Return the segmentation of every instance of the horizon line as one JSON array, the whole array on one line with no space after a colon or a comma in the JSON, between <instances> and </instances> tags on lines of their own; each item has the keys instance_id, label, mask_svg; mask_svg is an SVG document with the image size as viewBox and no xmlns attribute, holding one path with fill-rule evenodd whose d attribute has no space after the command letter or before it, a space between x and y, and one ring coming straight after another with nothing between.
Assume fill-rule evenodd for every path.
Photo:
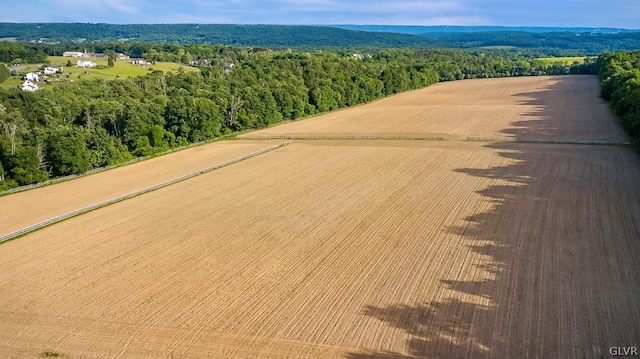
<instances>
[{"instance_id":1,"label":"horizon line","mask_svg":"<svg viewBox=\"0 0 640 359\"><path fill-rule=\"evenodd\" d=\"M72 24L95 25L114 25L118 26L139 25L225 25L248 26L262 25L273 26L313 26L326 27L349 26L370 26L393 27L413 27L432 28L441 27L464 28L513 28L544 29L591 29L589 30L607 29L636 31L640 31L640 28L632 28L605 26L560 26L538 25L453 25L449 24L431 25L405 24L384 24L368 23L364 24L348 23L331 24L327 23L307 24L260 23L224 23L226 22L214 23L182 22L169 23L159 22L148 23L144 22L136 23L122 23L100 22L67 22L55 21L23 22L0 21L0 24L23 24L27 25L48 24Z\"/></svg>"}]
</instances>

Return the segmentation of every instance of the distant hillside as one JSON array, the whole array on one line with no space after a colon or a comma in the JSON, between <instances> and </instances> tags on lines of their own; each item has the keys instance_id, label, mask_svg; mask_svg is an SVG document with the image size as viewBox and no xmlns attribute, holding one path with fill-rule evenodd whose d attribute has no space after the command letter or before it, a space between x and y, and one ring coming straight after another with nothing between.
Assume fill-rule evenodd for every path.
<instances>
[{"instance_id":1,"label":"distant hillside","mask_svg":"<svg viewBox=\"0 0 640 359\"><path fill-rule=\"evenodd\" d=\"M552 50L594 55L609 51L614 52L619 51L640 49L640 32L622 32L614 34L594 33L556 32L544 33L499 31L501 32L448 33L437 33L437 39L444 47L466 48L510 46L520 48L537 49L547 53Z\"/></svg>"},{"instance_id":2,"label":"distant hillside","mask_svg":"<svg viewBox=\"0 0 640 359\"><path fill-rule=\"evenodd\" d=\"M613 34L638 31L640 30L634 30L615 28L566 27L519 27L497 26L406 26L384 25L332 25L332 26L345 29L362 31L377 32L387 32L417 35L437 36L437 34L456 33L491 32L500 32L504 31L511 32L521 32L537 33L560 32L586 33L601 34Z\"/></svg>"},{"instance_id":3,"label":"distant hillside","mask_svg":"<svg viewBox=\"0 0 640 359\"><path fill-rule=\"evenodd\" d=\"M65 45L77 46L82 43L113 42L120 41L165 44L214 44L259 47L311 49L332 48L453 48L514 47L556 56L596 55L608 51L628 51L640 49L640 32L623 29L512 27L411 26L343 25L349 29L332 26L270 25L180 24L159 24L155 25L135 24L129 25L62 23L29 24L15 23L0 23L0 38L49 44L59 42Z\"/></svg>"},{"instance_id":4,"label":"distant hillside","mask_svg":"<svg viewBox=\"0 0 640 359\"><path fill-rule=\"evenodd\" d=\"M75 42L90 41L135 41L146 42L191 44L204 43L230 45L280 47L416 47L433 46L437 42L431 39L406 34L365 32L332 27L312 26L264 25L237 25L215 24L200 25L194 24L166 24L150 25L138 24L132 25L61 23L26 24L20 23L0 23L0 38L14 38L18 41Z\"/></svg>"},{"instance_id":5,"label":"distant hillside","mask_svg":"<svg viewBox=\"0 0 640 359\"><path fill-rule=\"evenodd\" d=\"M640 30L634 30L615 28L598 28L518 27L482 26L399 26L377 25L337 25L340 28L381 33L400 33L431 38L438 41L438 46L452 48L513 47L517 48L538 50L544 53L563 54L580 54L597 55L604 52L628 51L640 49Z\"/></svg>"}]
</instances>

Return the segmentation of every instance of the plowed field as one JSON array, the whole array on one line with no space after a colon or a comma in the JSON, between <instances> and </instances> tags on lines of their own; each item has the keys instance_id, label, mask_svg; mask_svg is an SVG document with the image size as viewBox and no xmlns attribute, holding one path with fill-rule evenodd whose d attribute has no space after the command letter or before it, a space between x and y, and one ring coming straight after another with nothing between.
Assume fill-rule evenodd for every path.
<instances>
[{"instance_id":1,"label":"plowed field","mask_svg":"<svg viewBox=\"0 0 640 359\"><path fill-rule=\"evenodd\" d=\"M0 234L10 233L37 222L125 194L225 161L273 145L275 141L226 141L192 148L118 168L54 185L0 197L0 208L12 208L0 213Z\"/></svg>"},{"instance_id":2,"label":"plowed field","mask_svg":"<svg viewBox=\"0 0 640 359\"><path fill-rule=\"evenodd\" d=\"M486 137L498 139L539 140L606 140L617 141L626 140L626 136L605 103L597 96L599 89L597 79L591 76L572 76L571 78L559 77L525 77L501 79L487 79L441 83L427 88L393 96L368 104L250 133L244 137L257 138L288 136L299 137L326 136L442 136L448 139L465 139L469 137Z\"/></svg>"},{"instance_id":3,"label":"plowed field","mask_svg":"<svg viewBox=\"0 0 640 359\"><path fill-rule=\"evenodd\" d=\"M640 158L632 149L607 145L446 141L367 140L312 140L301 141L170 186L71 219L0 245L0 358L35 358L55 353L74 358L607 358L612 346L640 346ZM576 77L465 81L466 92L448 92L450 83L393 97L398 101L428 100L434 95L453 110L442 133L463 133L465 118L455 117L456 95L473 99L481 106L483 93L489 101L515 81L529 81L530 88L518 83L520 91L537 92L541 82L553 93L558 85L567 95L567 106L584 112L569 117L549 116L536 119L538 127L514 124L501 109L486 113L486 126L493 136L508 130L513 137L526 136L545 128L550 139L626 139L609 113L604 118L587 106L573 106L575 97L599 102L593 77ZM538 111L561 111L556 96L541 98ZM269 129L286 132L289 126L318 123L315 118ZM74 188L54 184L49 191L72 194ZM21 196L9 195L4 206L21 205ZM223 141L210 151L225 154L228 149ZM252 141L250 146L267 147L270 142ZM402 114L401 104L386 116ZM583 129L578 122L594 125ZM238 147L244 140L228 143Z\"/></svg>"}]
</instances>

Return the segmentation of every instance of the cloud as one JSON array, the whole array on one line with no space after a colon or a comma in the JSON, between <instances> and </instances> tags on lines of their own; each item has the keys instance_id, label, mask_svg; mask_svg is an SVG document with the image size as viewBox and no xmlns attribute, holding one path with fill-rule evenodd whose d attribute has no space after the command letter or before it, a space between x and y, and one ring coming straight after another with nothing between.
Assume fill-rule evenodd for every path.
<instances>
[{"instance_id":1,"label":"cloud","mask_svg":"<svg viewBox=\"0 0 640 359\"><path fill-rule=\"evenodd\" d=\"M186 13L178 17L180 22L191 20L223 19L227 22L240 23L304 24L400 24L416 25L429 24L449 19L457 24L477 24L484 19L472 14L462 0L430 0L426 1L408 0L391 1L387 0L362 0L349 2L332 0L273 0L269 1L241 0L222 1L218 0L187 0L190 6L197 8L190 15ZM201 23L210 21L196 21Z\"/></svg>"},{"instance_id":2,"label":"cloud","mask_svg":"<svg viewBox=\"0 0 640 359\"><path fill-rule=\"evenodd\" d=\"M111 10L114 10L118 12L129 13L139 13L139 8L135 4L139 5L144 3L144 1L133 2L126 0L87 0L83 1L69 0L52 0L53 3L57 5L57 7L67 10L76 10L87 11L95 13L99 13Z\"/></svg>"},{"instance_id":3,"label":"cloud","mask_svg":"<svg viewBox=\"0 0 640 359\"><path fill-rule=\"evenodd\" d=\"M483 26L492 25L492 22L488 19L483 17L475 16L453 16L449 17L433 17L425 19L419 23L415 25L432 26L438 25L461 26Z\"/></svg>"},{"instance_id":4,"label":"cloud","mask_svg":"<svg viewBox=\"0 0 640 359\"><path fill-rule=\"evenodd\" d=\"M224 15L218 16L213 14L209 15L185 14L176 14L171 17L171 23L190 24L225 24L238 23L232 18ZM170 23L163 19L157 19L151 22L160 23Z\"/></svg>"},{"instance_id":5,"label":"cloud","mask_svg":"<svg viewBox=\"0 0 640 359\"><path fill-rule=\"evenodd\" d=\"M441 0L421 1L410 0L406 1L400 0L396 1L380 0L376 0L343 2L331 0L275 0L271 8L278 8L279 10L294 11L339 12L356 16L360 14L375 13L390 13L407 12L412 13L426 11L452 11L461 10L464 8L459 1L445 1Z\"/></svg>"},{"instance_id":6,"label":"cloud","mask_svg":"<svg viewBox=\"0 0 640 359\"><path fill-rule=\"evenodd\" d=\"M124 0L101 0L101 2L110 7L114 9L122 12L133 13L137 13L138 9L130 4L130 1Z\"/></svg>"},{"instance_id":7,"label":"cloud","mask_svg":"<svg viewBox=\"0 0 640 359\"><path fill-rule=\"evenodd\" d=\"M30 0L29 2L25 1L15 1L9 6L5 6L3 12L8 13L12 13L11 17L16 19L16 22L91 22L122 23L131 20L138 22L145 22L141 15L146 13L143 10L150 0L138 0L134 2L127 0L86 0L82 1L70 0ZM0 19L4 17L0 15Z\"/></svg>"},{"instance_id":8,"label":"cloud","mask_svg":"<svg viewBox=\"0 0 640 359\"><path fill-rule=\"evenodd\" d=\"M23 22L96 22L119 23L246 23L291 24L378 24L401 25L463 25L558 26L617 27L637 28L640 23L640 9L637 0L616 0L612 2L577 0L548 0L530 1L508 0L288 0L62 0L34 0L24 1L16 0L4 4L0 16L0 21Z\"/></svg>"},{"instance_id":9,"label":"cloud","mask_svg":"<svg viewBox=\"0 0 640 359\"><path fill-rule=\"evenodd\" d=\"M455 24L474 25L486 19L473 15L466 15L471 12L461 1L399 1L393 2L376 0L372 0L365 6L352 7L347 10L350 18L355 19L361 24L374 23L396 25L439 25L446 24L451 25Z\"/></svg>"},{"instance_id":10,"label":"cloud","mask_svg":"<svg viewBox=\"0 0 640 359\"><path fill-rule=\"evenodd\" d=\"M465 6L459 2L447 1L399 1L391 3L384 1L383 2L375 1L368 5L365 11L380 12L406 13L431 11L435 12L465 11Z\"/></svg>"},{"instance_id":11,"label":"cloud","mask_svg":"<svg viewBox=\"0 0 640 359\"><path fill-rule=\"evenodd\" d=\"M345 11L350 5L342 2L331 0L277 0L272 3L280 10L302 12L319 12L331 10L336 11Z\"/></svg>"},{"instance_id":12,"label":"cloud","mask_svg":"<svg viewBox=\"0 0 640 359\"><path fill-rule=\"evenodd\" d=\"M214 10L223 10L236 11L240 10L254 12L262 10L275 14L283 12L290 13L301 13L305 12L318 13L344 13L345 15L356 16L369 13L390 13L407 12L412 13L426 11L457 11L465 9L459 1L445 1L441 0L421 1L412 0L408 1L365 0L347 2L331 0L278 0L266 1L244 0L216 1L198 0L187 0L190 4L201 9Z\"/></svg>"}]
</instances>

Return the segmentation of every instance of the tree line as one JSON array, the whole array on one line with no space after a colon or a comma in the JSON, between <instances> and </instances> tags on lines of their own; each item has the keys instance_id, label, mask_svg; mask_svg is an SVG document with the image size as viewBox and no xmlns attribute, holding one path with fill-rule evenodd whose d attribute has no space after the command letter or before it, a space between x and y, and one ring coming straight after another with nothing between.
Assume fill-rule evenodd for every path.
<instances>
[{"instance_id":1,"label":"tree line","mask_svg":"<svg viewBox=\"0 0 640 359\"><path fill-rule=\"evenodd\" d=\"M0 63L12 64L31 63L42 63L46 61L48 55L42 45L21 43L5 41L0 41Z\"/></svg>"},{"instance_id":2,"label":"tree line","mask_svg":"<svg viewBox=\"0 0 640 359\"><path fill-rule=\"evenodd\" d=\"M601 87L601 97L610 103L611 107L614 112L620 119L625 129L633 138L636 142L640 141L640 51L630 52L606 53L600 55L596 63L596 67Z\"/></svg>"},{"instance_id":3,"label":"tree line","mask_svg":"<svg viewBox=\"0 0 640 359\"><path fill-rule=\"evenodd\" d=\"M330 51L307 52L203 45L167 47L157 45L144 51L156 50L159 57L184 55L188 52L192 58L208 61L198 72L165 73L151 70L146 76L106 81L97 79L56 85L46 90L30 93L14 89L0 90L0 190L43 181L53 177L85 172L93 168L118 164L139 156L153 155L169 149L216 138L239 131L259 128L290 120L364 103L403 91L425 87L437 82L470 78L533 75L570 71L566 66L545 65L512 52L485 52L471 53L457 50L407 49L386 49L364 54ZM572 68L576 72L588 70L590 63Z\"/></svg>"}]
</instances>

